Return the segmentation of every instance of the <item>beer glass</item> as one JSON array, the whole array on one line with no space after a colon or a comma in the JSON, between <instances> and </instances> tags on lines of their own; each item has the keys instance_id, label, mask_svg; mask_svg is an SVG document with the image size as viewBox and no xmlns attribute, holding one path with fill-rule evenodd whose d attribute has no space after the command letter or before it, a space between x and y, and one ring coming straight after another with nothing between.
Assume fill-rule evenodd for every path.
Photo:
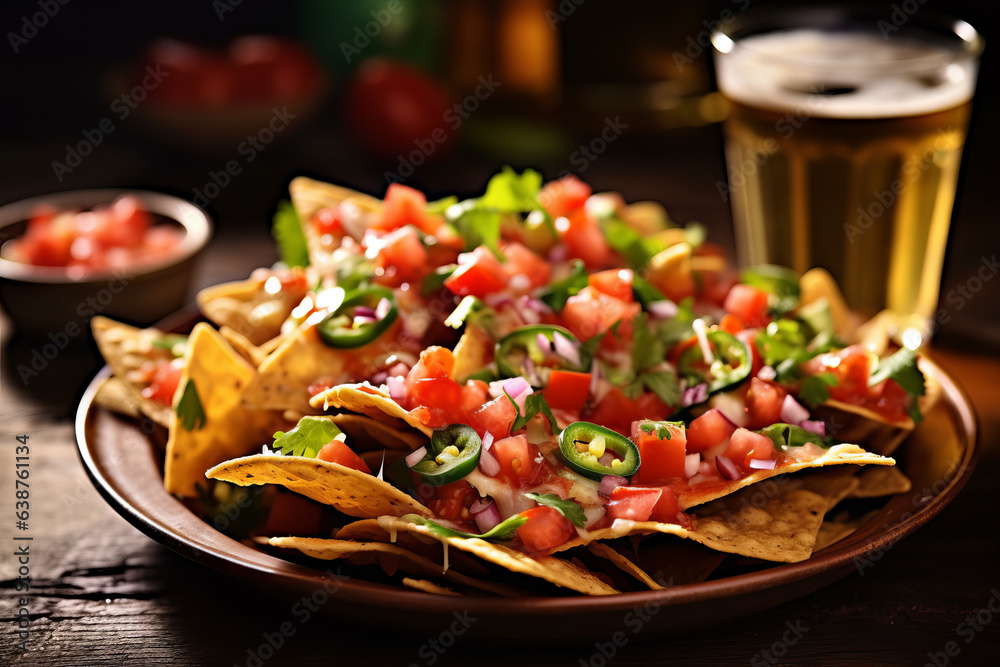
<instances>
[{"instance_id":1,"label":"beer glass","mask_svg":"<svg viewBox=\"0 0 1000 667\"><path fill-rule=\"evenodd\" d=\"M923 12L907 13L905 2L886 15L846 9L818 9L747 12L713 33L718 86L732 107L724 125L728 184L719 184L720 193L731 201L741 264L779 263L801 272L815 266L826 268L838 282L851 308L865 317L890 310L894 337L910 347L918 347L933 331L945 249L982 44L979 34L966 22Z\"/></svg>"}]
</instances>

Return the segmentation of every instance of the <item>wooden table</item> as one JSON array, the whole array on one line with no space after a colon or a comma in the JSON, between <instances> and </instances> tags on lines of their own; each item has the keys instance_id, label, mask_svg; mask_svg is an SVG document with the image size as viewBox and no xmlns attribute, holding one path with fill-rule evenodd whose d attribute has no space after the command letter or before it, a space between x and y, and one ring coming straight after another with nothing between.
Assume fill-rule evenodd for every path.
<instances>
[{"instance_id":1,"label":"wooden table","mask_svg":"<svg viewBox=\"0 0 1000 667\"><path fill-rule=\"evenodd\" d=\"M0 526L0 664L32 665L213 664L237 665L332 664L427 665L436 663L601 665L615 629L578 646L524 650L513 636L505 647L482 647L458 639L441 657L428 650L429 637L410 637L391 627L377 632L319 617L293 627L294 634L275 652L266 643L290 617L290 608L166 550L128 524L101 499L85 475L76 452L72 420L79 392L98 364L90 350L63 352L56 368L25 387L14 372L14 362L30 351L31 343L11 339L9 323L4 321L3 391L0 496L10 508ZM941 515L900 543L861 576L855 573L820 591L742 621L692 635L670 638L644 636L615 650L614 664L963 664L985 664L1000 655L1000 570L997 566L1000 538L993 506L1000 479L1000 359L976 350L940 348L933 355L966 388L981 416L981 463L968 485ZM232 256L251 265L271 262L271 249L263 239L217 238L198 278L200 285L234 277ZM16 434L30 435L31 542L15 542L13 450ZM29 652L17 649L20 594L14 589L18 566L12 545L30 544Z\"/></svg>"}]
</instances>

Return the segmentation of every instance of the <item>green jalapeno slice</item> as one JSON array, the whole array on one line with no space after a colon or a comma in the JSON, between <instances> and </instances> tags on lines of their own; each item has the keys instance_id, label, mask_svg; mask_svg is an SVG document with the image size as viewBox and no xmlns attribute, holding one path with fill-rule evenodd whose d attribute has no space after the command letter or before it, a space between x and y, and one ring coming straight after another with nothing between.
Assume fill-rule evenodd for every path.
<instances>
[{"instance_id":1,"label":"green jalapeno slice","mask_svg":"<svg viewBox=\"0 0 1000 667\"><path fill-rule=\"evenodd\" d=\"M393 294L388 288L375 286L362 289L348 294L340 306L319 323L317 330L322 341L330 347L346 349L359 347L375 340L392 325L398 315ZM390 305L385 312L379 313L379 306L384 298Z\"/></svg>"},{"instance_id":2,"label":"green jalapeno slice","mask_svg":"<svg viewBox=\"0 0 1000 667\"><path fill-rule=\"evenodd\" d=\"M547 386L549 373L554 369L583 371L589 368L589 361L582 358L581 346L576 336L563 327L547 325L531 325L517 329L500 339L496 345L495 358L500 377L525 377L533 387ZM562 340L556 343L557 334Z\"/></svg>"},{"instance_id":3,"label":"green jalapeno slice","mask_svg":"<svg viewBox=\"0 0 1000 667\"><path fill-rule=\"evenodd\" d=\"M630 439L619 433L591 422L573 422L563 430L559 437L559 448L563 459L572 470L584 476L598 481L607 475L629 477L637 471L641 462L638 448ZM601 464L600 459L608 450L616 455L609 465Z\"/></svg>"},{"instance_id":4,"label":"green jalapeno slice","mask_svg":"<svg viewBox=\"0 0 1000 667\"><path fill-rule=\"evenodd\" d=\"M701 346L693 345L683 352L678 362L678 373L692 384L706 383L708 394L722 391L739 383L746 379L750 372L752 363L752 354L747 345L728 332L718 330L705 333L715 358L711 364L706 364Z\"/></svg>"},{"instance_id":5,"label":"green jalapeno slice","mask_svg":"<svg viewBox=\"0 0 1000 667\"><path fill-rule=\"evenodd\" d=\"M463 479L477 467L480 456L482 443L480 437L472 427L461 424L453 424L443 429L434 432L422 458L409 468L419 475L423 483L432 486L440 486Z\"/></svg>"}]
</instances>

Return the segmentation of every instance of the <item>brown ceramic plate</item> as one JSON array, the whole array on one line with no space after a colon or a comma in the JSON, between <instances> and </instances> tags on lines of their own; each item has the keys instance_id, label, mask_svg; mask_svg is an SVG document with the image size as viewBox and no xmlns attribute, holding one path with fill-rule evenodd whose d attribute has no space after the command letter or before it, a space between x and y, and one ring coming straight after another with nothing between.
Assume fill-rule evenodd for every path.
<instances>
[{"instance_id":1,"label":"brown ceramic plate","mask_svg":"<svg viewBox=\"0 0 1000 667\"><path fill-rule=\"evenodd\" d=\"M930 362L924 370L941 384L941 398L897 454L904 472L913 480L913 491L893 497L859 530L803 562L778 565L750 573L664 589L599 597L530 597L511 599L440 596L353 579L332 581L322 571L291 563L238 543L213 529L164 491L155 453L141 423L125 420L92 403L99 383L110 373L106 367L87 388L77 413L76 431L81 458L95 486L114 509L143 532L174 551L279 598L298 601L305 594L320 602L327 600L324 610L330 615L361 624L402 629L415 633L437 633L460 610L486 622L475 623L469 632L484 640L515 636L524 643L549 644L593 637L611 627L634 626L640 619L644 636L675 634L715 626L803 596L882 558L896 541L908 535L942 510L969 479L978 457L976 416L964 392L937 366ZM559 618L558 630L554 632L551 617Z\"/></svg>"}]
</instances>

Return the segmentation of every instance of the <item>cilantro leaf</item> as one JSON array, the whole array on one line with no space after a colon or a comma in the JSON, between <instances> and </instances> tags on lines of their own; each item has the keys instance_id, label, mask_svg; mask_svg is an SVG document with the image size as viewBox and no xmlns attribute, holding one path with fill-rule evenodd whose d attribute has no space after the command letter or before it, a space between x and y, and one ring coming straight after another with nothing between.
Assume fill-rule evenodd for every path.
<instances>
[{"instance_id":1,"label":"cilantro leaf","mask_svg":"<svg viewBox=\"0 0 1000 667\"><path fill-rule=\"evenodd\" d=\"M830 398L829 387L834 387L838 385L837 379L831 372L824 372L814 376L807 376L802 380L799 391L799 398L811 407L818 406Z\"/></svg>"},{"instance_id":2,"label":"cilantro leaf","mask_svg":"<svg viewBox=\"0 0 1000 667\"><path fill-rule=\"evenodd\" d=\"M415 514L408 514L401 517L401 520L418 525L427 527L432 533L442 537L476 538L491 541L507 541L513 538L515 531L527 522L527 518L520 515L515 515L496 525L488 532L477 535L448 528L434 521Z\"/></svg>"},{"instance_id":3,"label":"cilantro leaf","mask_svg":"<svg viewBox=\"0 0 1000 667\"><path fill-rule=\"evenodd\" d=\"M799 276L795 271L786 267L765 264L745 268L741 273L740 278L742 283L747 284L762 290L773 296L770 300L771 309L782 315L794 309L798 304L800 295Z\"/></svg>"},{"instance_id":4,"label":"cilantro leaf","mask_svg":"<svg viewBox=\"0 0 1000 667\"><path fill-rule=\"evenodd\" d=\"M649 251L649 247L640 233L615 216L611 215L600 220L599 225L602 232L611 247L626 259L631 268L637 269L647 266L652 255Z\"/></svg>"},{"instance_id":5,"label":"cilantro leaf","mask_svg":"<svg viewBox=\"0 0 1000 667\"><path fill-rule=\"evenodd\" d=\"M536 501L540 505L551 507L555 509L567 519L575 526L582 528L586 522L586 517L580 504L570 498L564 500L553 494L528 493L524 496Z\"/></svg>"},{"instance_id":6,"label":"cilantro leaf","mask_svg":"<svg viewBox=\"0 0 1000 667\"><path fill-rule=\"evenodd\" d=\"M799 447L811 443L815 444L823 448L828 448L832 444L831 440L812 433L798 426L785 423L777 423L762 429L759 433L771 439L775 446L783 451L788 448Z\"/></svg>"},{"instance_id":7,"label":"cilantro leaf","mask_svg":"<svg viewBox=\"0 0 1000 667\"><path fill-rule=\"evenodd\" d=\"M582 261L576 260L573 265L570 275L563 279L552 284L541 292L539 298L557 313L562 311L569 297L575 295L581 290L588 285L588 274Z\"/></svg>"},{"instance_id":8,"label":"cilantro leaf","mask_svg":"<svg viewBox=\"0 0 1000 667\"><path fill-rule=\"evenodd\" d=\"M642 373L638 376L637 381L642 383L647 388L655 394L668 406L674 406L679 404L682 398L682 394L676 374L672 369L666 367L662 370L652 371L647 371Z\"/></svg>"},{"instance_id":9,"label":"cilantro leaf","mask_svg":"<svg viewBox=\"0 0 1000 667\"><path fill-rule=\"evenodd\" d=\"M175 408L175 412L180 418L184 429L188 431L201 429L204 425L207 418L205 413L193 379L188 379L180 399Z\"/></svg>"},{"instance_id":10,"label":"cilantro leaf","mask_svg":"<svg viewBox=\"0 0 1000 667\"><path fill-rule=\"evenodd\" d=\"M330 418L306 416L301 418L294 428L286 432L279 431L273 434L274 442L270 447L284 455L303 456L313 458L317 456L321 448L329 443L342 433Z\"/></svg>"},{"instance_id":11,"label":"cilantro leaf","mask_svg":"<svg viewBox=\"0 0 1000 667\"><path fill-rule=\"evenodd\" d=\"M666 352L666 348L663 342L646 324L646 313L640 312L633 321L632 360L632 368L638 372L657 365L663 362Z\"/></svg>"},{"instance_id":12,"label":"cilantro leaf","mask_svg":"<svg viewBox=\"0 0 1000 667\"><path fill-rule=\"evenodd\" d=\"M660 440L670 440L672 436L670 425L678 427L683 431L685 429L684 422L676 422L660 421L644 420L640 425L640 430L647 434L654 434Z\"/></svg>"},{"instance_id":13,"label":"cilantro leaf","mask_svg":"<svg viewBox=\"0 0 1000 667\"><path fill-rule=\"evenodd\" d=\"M278 205L272 224L272 235L277 244L282 261L289 267L309 266L309 256L307 244L299 216L291 202L283 200Z\"/></svg>"},{"instance_id":14,"label":"cilantro leaf","mask_svg":"<svg viewBox=\"0 0 1000 667\"><path fill-rule=\"evenodd\" d=\"M525 400L525 411L522 415L520 408L511 396L504 390L504 394L514 407L517 416L511 426L510 432L513 434L522 428L534 417L540 413L548 420L551 430L554 435L560 433L560 429L550 407L541 392L535 392L527 396Z\"/></svg>"},{"instance_id":15,"label":"cilantro leaf","mask_svg":"<svg viewBox=\"0 0 1000 667\"><path fill-rule=\"evenodd\" d=\"M501 212L516 213L542 209L537 199L542 185L542 175L531 169L526 169L520 176L509 166L505 166L500 173L493 176L488 182L485 194L479 201L480 206L494 209Z\"/></svg>"},{"instance_id":16,"label":"cilantro leaf","mask_svg":"<svg viewBox=\"0 0 1000 667\"><path fill-rule=\"evenodd\" d=\"M657 325L655 335L664 348L668 349L694 335L692 324L695 318L693 311L693 298L689 297L678 303L678 313L674 317L660 321Z\"/></svg>"}]
</instances>

